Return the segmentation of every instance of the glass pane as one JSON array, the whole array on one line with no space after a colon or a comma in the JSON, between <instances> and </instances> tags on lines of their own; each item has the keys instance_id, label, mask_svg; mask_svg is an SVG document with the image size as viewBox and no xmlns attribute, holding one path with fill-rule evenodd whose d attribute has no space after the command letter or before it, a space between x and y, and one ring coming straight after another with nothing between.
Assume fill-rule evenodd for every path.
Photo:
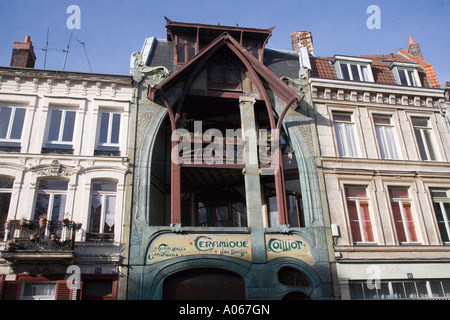
<instances>
[{"instance_id":1,"label":"glass pane","mask_svg":"<svg viewBox=\"0 0 450 320\"><path fill-rule=\"evenodd\" d=\"M99 138L99 142L102 143L107 143L108 132L109 124L109 113L102 113L101 116L101 121Z\"/></svg>"},{"instance_id":2,"label":"glass pane","mask_svg":"<svg viewBox=\"0 0 450 320\"><path fill-rule=\"evenodd\" d=\"M385 142L385 133L384 131L385 127L377 126L375 126L376 136L377 134L377 139L380 151L381 157L383 159L385 159L389 158L389 154L388 147Z\"/></svg>"},{"instance_id":3,"label":"glass pane","mask_svg":"<svg viewBox=\"0 0 450 320\"><path fill-rule=\"evenodd\" d=\"M92 184L92 190L95 191L115 192L117 191L117 182L110 180L94 180Z\"/></svg>"},{"instance_id":4,"label":"glass pane","mask_svg":"<svg viewBox=\"0 0 450 320\"><path fill-rule=\"evenodd\" d=\"M450 240L449 235L450 237L448 230L450 230L450 226L448 224L446 227L446 223L443 215L442 208L441 204L438 202L434 202L433 204L437 222L441 237L443 242L449 242ZM446 210L447 216L448 218L450 215L450 203L443 203L444 209Z\"/></svg>"},{"instance_id":5,"label":"glass pane","mask_svg":"<svg viewBox=\"0 0 450 320\"><path fill-rule=\"evenodd\" d=\"M15 113L14 120L13 124L10 137L12 139L21 139L21 137L23 125L25 114L25 109L16 108Z\"/></svg>"},{"instance_id":6,"label":"glass pane","mask_svg":"<svg viewBox=\"0 0 450 320\"><path fill-rule=\"evenodd\" d=\"M112 294L113 289L112 285L112 281L99 281L95 282L91 281L84 281L83 284L83 296L93 296L100 297L111 296Z\"/></svg>"},{"instance_id":7,"label":"glass pane","mask_svg":"<svg viewBox=\"0 0 450 320\"><path fill-rule=\"evenodd\" d=\"M417 290L419 297L425 298L423 297L429 297L428 292L426 285L426 281L418 281L417 280L416 285Z\"/></svg>"},{"instance_id":8,"label":"glass pane","mask_svg":"<svg viewBox=\"0 0 450 320\"><path fill-rule=\"evenodd\" d=\"M216 221L216 226L228 226L228 203L225 201L215 201Z\"/></svg>"},{"instance_id":9,"label":"glass pane","mask_svg":"<svg viewBox=\"0 0 450 320\"><path fill-rule=\"evenodd\" d=\"M423 129L423 131L425 139L428 149L430 157L431 158L426 160L437 160L437 156L435 151L434 144L432 140L432 134L431 130L429 130Z\"/></svg>"},{"instance_id":10,"label":"glass pane","mask_svg":"<svg viewBox=\"0 0 450 320\"><path fill-rule=\"evenodd\" d=\"M8 131L11 113L12 112L12 108L6 107L2 107L0 113L0 138L4 139L7 138Z\"/></svg>"},{"instance_id":11,"label":"glass pane","mask_svg":"<svg viewBox=\"0 0 450 320\"><path fill-rule=\"evenodd\" d=\"M72 111L67 111L66 113L64 127L62 141L69 142L71 142L73 138L74 127L75 123L75 119L76 113Z\"/></svg>"},{"instance_id":12,"label":"glass pane","mask_svg":"<svg viewBox=\"0 0 450 320\"><path fill-rule=\"evenodd\" d=\"M444 297L444 294L443 289L441 283L441 281L435 280L430 280L429 282L433 298L434 297Z\"/></svg>"},{"instance_id":13,"label":"glass pane","mask_svg":"<svg viewBox=\"0 0 450 320\"><path fill-rule=\"evenodd\" d=\"M11 193L9 192L0 192L0 230L3 234L4 228L4 223L6 222L9 211L10 202L11 198Z\"/></svg>"},{"instance_id":14,"label":"glass pane","mask_svg":"<svg viewBox=\"0 0 450 320\"><path fill-rule=\"evenodd\" d=\"M404 287L402 282L393 282L392 284L393 294L395 299L402 299L406 298Z\"/></svg>"},{"instance_id":15,"label":"glass pane","mask_svg":"<svg viewBox=\"0 0 450 320\"><path fill-rule=\"evenodd\" d=\"M62 190L67 191L68 187L68 181L55 179L43 179L38 181L38 189L41 190Z\"/></svg>"},{"instance_id":16,"label":"glass pane","mask_svg":"<svg viewBox=\"0 0 450 320\"><path fill-rule=\"evenodd\" d=\"M358 70L358 66L353 64L352 63L351 67L353 79L355 81L360 81L360 78Z\"/></svg>"},{"instance_id":17,"label":"glass pane","mask_svg":"<svg viewBox=\"0 0 450 320\"><path fill-rule=\"evenodd\" d=\"M398 70L398 72L400 80L401 85L407 86L408 84L406 77L405 72L404 70Z\"/></svg>"},{"instance_id":18,"label":"glass pane","mask_svg":"<svg viewBox=\"0 0 450 320\"><path fill-rule=\"evenodd\" d=\"M59 134L61 125L61 121L62 111L60 110L52 110L49 128L48 140L51 141L58 141L59 139Z\"/></svg>"},{"instance_id":19,"label":"glass pane","mask_svg":"<svg viewBox=\"0 0 450 320\"><path fill-rule=\"evenodd\" d=\"M350 225L353 242L361 242L362 240L360 228L358 215L357 212L356 205L355 201L347 201L347 205L350 222Z\"/></svg>"},{"instance_id":20,"label":"glass pane","mask_svg":"<svg viewBox=\"0 0 450 320\"><path fill-rule=\"evenodd\" d=\"M186 59L185 54L185 40L180 38L179 37L177 48L177 61L180 63L184 63Z\"/></svg>"},{"instance_id":21,"label":"glass pane","mask_svg":"<svg viewBox=\"0 0 450 320\"><path fill-rule=\"evenodd\" d=\"M368 67L366 66L361 66L361 70L364 82L365 81L370 81L369 76Z\"/></svg>"},{"instance_id":22,"label":"glass pane","mask_svg":"<svg viewBox=\"0 0 450 320\"><path fill-rule=\"evenodd\" d=\"M14 179L5 177L0 177L0 188L3 189L13 189Z\"/></svg>"},{"instance_id":23,"label":"glass pane","mask_svg":"<svg viewBox=\"0 0 450 320\"><path fill-rule=\"evenodd\" d=\"M346 64L341 63L342 78L345 80L350 80L350 78L348 70L348 65Z\"/></svg>"},{"instance_id":24,"label":"glass pane","mask_svg":"<svg viewBox=\"0 0 450 320\"><path fill-rule=\"evenodd\" d=\"M114 233L115 216L116 210L116 196L111 195L107 195L106 198L106 207L104 224L104 228L103 232L106 233Z\"/></svg>"},{"instance_id":25,"label":"glass pane","mask_svg":"<svg viewBox=\"0 0 450 320\"><path fill-rule=\"evenodd\" d=\"M287 195L287 200L289 223L292 227L299 227L299 220L297 204L297 197L294 195Z\"/></svg>"},{"instance_id":26,"label":"glass pane","mask_svg":"<svg viewBox=\"0 0 450 320\"><path fill-rule=\"evenodd\" d=\"M416 138L416 139L420 154L422 160L429 160L427 154L425 150L424 143L425 143L422 138L421 131L421 129L416 129L414 130Z\"/></svg>"},{"instance_id":27,"label":"glass pane","mask_svg":"<svg viewBox=\"0 0 450 320\"><path fill-rule=\"evenodd\" d=\"M34 296L32 297L47 296L54 296L55 294L56 288L56 284L54 283L47 283L44 282L40 283L24 283L23 293L23 297L29 297Z\"/></svg>"},{"instance_id":28,"label":"glass pane","mask_svg":"<svg viewBox=\"0 0 450 320\"><path fill-rule=\"evenodd\" d=\"M360 208L363 227L365 234L365 238L366 242L374 242L374 240L371 223L369 211L369 205L367 201L360 201Z\"/></svg>"},{"instance_id":29,"label":"glass pane","mask_svg":"<svg viewBox=\"0 0 450 320\"><path fill-rule=\"evenodd\" d=\"M381 299L390 299L389 284L386 282L381 282L380 284L380 288L376 291L378 291L378 298Z\"/></svg>"},{"instance_id":30,"label":"glass pane","mask_svg":"<svg viewBox=\"0 0 450 320\"><path fill-rule=\"evenodd\" d=\"M50 194L39 193L37 196L34 213L34 218L35 220L39 219L40 216L44 214L48 214L48 210Z\"/></svg>"},{"instance_id":31,"label":"glass pane","mask_svg":"<svg viewBox=\"0 0 450 320\"><path fill-rule=\"evenodd\" d=\"M64 215L66 203L66 195L62 194L56 194L54 195L53 206L51 216L51 221L61 221L64 219Z\"/></svg>"},{"instance_id":32,"label":"glass pane","mask_svg":"<svg viewBox=\"0 0 450 320\"><path fill-rule=\"evenodd\" d=\"M113 120L111 132L111 143L119 143L120 124L120 114L114 114L113 116Z\"/></svg>"},{"instance_id":33,"label":"glass pane","mask_svg":"<svg viewBox=\"0 0 450 320\"><path fill-rule=\"evenodd\" d=\"M359 283L350 283L349 286L351 299L364 299L363 287L363 284Z\"/></svg>"},{"instance_id":34,"label":"glass pane","mask_svg":"<svg viewBox=\"0 0 450 320\"><path fill-rule=\"evenodd\" d=\"M406 297L411 299L412 298L416 298L418 297L416 287L414 282L405 282L404 285L406 293Z\"/></svg>"},{"instance_id":35,"label":"glass pane","mask_svg":"<svg viewBox=\"0 0 450 320\"><path fill-rule=\"evenodd\" d=\"M277 205L277 201L276 196L274 196L269 198L269 226L271 227L275 227L279 226L279 221Z\"/></svg>"},{"instance_id":36,"label":"glass pane","mask_svg":"<svg viewBox=\"0 0 450 320\"><path fill-rule=\"evenodd\" d=\"M364 187L356 187L348 186L350 187L345 187L345 193L346 197L358 197L362 198L366 197L366 188Z\"/></svg>"},{"instance_id":37,"label":"glass pane","mask_svg":"<svg viewBox=\"0 0 450 320\"><path fill-rule=\"evenodd\" d=\"M416 127L428 127L428 119L426 118L412 118L413 126Z\"/></svg>"},{"instance_id":38,"label":"glass pane","mask_svg":"<svg viewBox=\"0 0 450 320\"><path fill-rule=\"evenodd\" d=\"M403 242L407 241L403 224L403 221L401 215L399 204L398 202L391 202L392 209L395 226L398 239L399 242Z\"/></svg>"},{"instance_id":39,"label":"glass pane","mask_svg":"<svg viewBox=\"0 0 450 320\"><path fill-rule=\"evenodd\" d=\"M201 226L211 226L211 220L212 222L211 215L211 210L210 203L205 201L206 202L199 202L198 205L198 225Z\"/></svg>"},{"instance_id":40,"label":"glass pane","mask_svg":"<svg viewBox=\"0 0 450 320\"><path fill-rule=\"evenodd\" d=\"M450 297L450 280L442 280L442 284L445 298L446 297Z\"/></svg>"},{"instance_id":41,"label":"glass pane","mask_svg":"<svg viewBox=\"0 0 450 320\"><path fill-rule=\"evenodd\" d=\"M415 79L413 71L407 71L408 77L409 77L410 85L412 86L416 86Z\"/></svg>"},{"instance_id":42,"label":"glass pane","mask_svg":"<svg viewBox=\"0 0 450 320\"><path fill-rule=\"evenodd\" d=\"M246 208L244 203L240 202L233 202L232 206L233 212L233 226L237 227L240 226L247 226L247 221Z\"/></svg>"},{"instance_id":43,"label":"glass pane","mask_svg":"<svg viewBox=\"0 0 450 320\"><path fill-rule=\"evenodd\" d=\"M95 233L99 233L100 231L100 225L102 206L102 196L100 195L92 195L91 201L91 205L90 226L90 232Z\"/></svg>"}]
</instances>

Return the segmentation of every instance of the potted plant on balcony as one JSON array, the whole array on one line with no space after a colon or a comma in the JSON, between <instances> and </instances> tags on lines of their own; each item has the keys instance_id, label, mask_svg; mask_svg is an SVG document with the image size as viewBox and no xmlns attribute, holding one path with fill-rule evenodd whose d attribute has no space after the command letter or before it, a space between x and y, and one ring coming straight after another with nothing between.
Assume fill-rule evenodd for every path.
<instances>
[{"instance_id":1,"label":"potted plant on balcony","mask_svg":"<svg viewBox=\"0 0 450 320\"><path fill-rule=\"evenodd\" d=\"M29 225L29 221L23 217L20 221L20 225L21 227L25 227Z\"/></svg>"}]
</instances>

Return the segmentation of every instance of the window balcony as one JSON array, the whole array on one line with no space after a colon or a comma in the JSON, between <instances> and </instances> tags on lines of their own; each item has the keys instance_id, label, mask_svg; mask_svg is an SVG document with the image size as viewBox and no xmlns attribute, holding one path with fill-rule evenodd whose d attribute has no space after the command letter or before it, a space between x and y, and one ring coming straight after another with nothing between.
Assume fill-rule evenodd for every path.
<instances>
[{"instance_id":1,"label":"window balcony","mask_svg":"<svg viewBox=\"0 0 450 320\"><path fill-rule=\"evenodd\" d=\"M5 244L5 248L1 253L1 257L9 261L28 260L71 260L73 256L75 233L80 226L70 221L24 220L11 220L5 224L5 234L4 238Z\"/></svg>"}]
</instances>

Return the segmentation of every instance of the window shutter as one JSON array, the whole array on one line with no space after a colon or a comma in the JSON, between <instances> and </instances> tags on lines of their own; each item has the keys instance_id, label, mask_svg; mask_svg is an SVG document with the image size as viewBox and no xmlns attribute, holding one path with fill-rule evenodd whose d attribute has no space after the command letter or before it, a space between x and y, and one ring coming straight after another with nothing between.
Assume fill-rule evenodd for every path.
<instances>
[{"instance_id":1,"label":"window shutter","mask_svg":"<svg viewBox=\"0 0 450 320\"><path fill-rule=\"evenodd\" d=\"M3 291L3 295L2 299L5 300L19 300L20 297L21 281L6 281L4 282Z\"/></svg>"},{"instance_id":2,"label":"window shutter","mask_svg":"<svg viewBox=\"0 0 450 320\"><path fill-rule=\"evenodd\" d=\"M55 300L72 300L72 290L68 288L66 280L59 280L61 281L57 281L56 289Z\"/></svg>"},{"instance_id":3,"label":"window shutter","mask_svg":"<svg viewBox=\"0 0 450 320\"><path fill-rule=\"evenodd\" d=\"M57 281L56 289L55 300L81 300L81 293L82 283L80 283L80 289L78 289L76 293L76 297L72 297L74 293L72 289L68 288L67 284L67 280L61 280Z\"/></svg>"}]
</instances>

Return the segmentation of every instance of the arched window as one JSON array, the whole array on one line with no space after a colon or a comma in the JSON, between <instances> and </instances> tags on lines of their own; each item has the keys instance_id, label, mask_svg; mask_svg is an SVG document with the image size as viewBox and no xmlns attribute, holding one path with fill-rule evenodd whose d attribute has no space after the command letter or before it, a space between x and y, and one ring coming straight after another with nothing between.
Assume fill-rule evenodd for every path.
<instances>
[{"instance_id":1,"label":"arched window","mask_svg":"<svg viewBox=\"0 0 450 320\"><path fill-rule=\"evenodd\" d=\"M297 286L306 287L310 286L308 279L304 276L305 275L296 269L291 267L284 267L279 270L278 274L278 278L281 284L291 286Z\"/></svg>"}]
</instances>

